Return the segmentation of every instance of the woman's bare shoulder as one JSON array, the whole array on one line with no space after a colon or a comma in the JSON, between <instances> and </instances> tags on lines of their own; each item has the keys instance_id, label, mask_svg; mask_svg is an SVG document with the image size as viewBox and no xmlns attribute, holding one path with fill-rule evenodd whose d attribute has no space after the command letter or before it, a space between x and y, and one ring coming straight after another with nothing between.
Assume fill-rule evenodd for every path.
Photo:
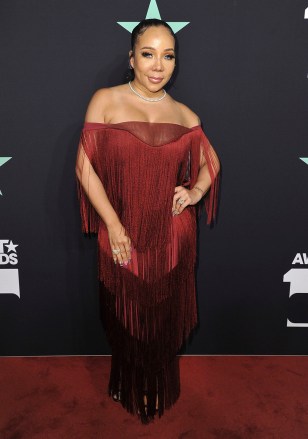
<instances>
[{"instance_id":1,"label":"woman's bare shoulder","mask_svg":"<svg viewBox=\"0 0 308 439\"><path fill-rule=\"evenodd\" d=\"M198 115L186 105L178 101L174 101L174 102L178 108L181 115L181 117L185 126L192 127L197 125L201 125L201 121Z\"/></svg>"},{"instance_id":2,"label":"woman's bare shoulder","mask_svg":"<svg viewBox=\"0 0 308 439\"><path fill-rule=\"evenodd\" d=\"M90 99L87 109L85 117L85 122L96 122L105 123L105 116L108 112L108 108L110 108L118 98L122 91L123 85L108 87L104 87L96 90Z\"/></svg>"},{"instance_id":3,"label":"woman's bare shoulder","mask_svg":"<svg viewBox=\"0 0 308 439\"><path fill-rule=\"evenodd\" d=\"M110 92L109 88L100 88L94 92L89 101L85 116L85 122L99 122L104 123L104 107L106 103L110 97Z\"/></svg>"}]
</instances>

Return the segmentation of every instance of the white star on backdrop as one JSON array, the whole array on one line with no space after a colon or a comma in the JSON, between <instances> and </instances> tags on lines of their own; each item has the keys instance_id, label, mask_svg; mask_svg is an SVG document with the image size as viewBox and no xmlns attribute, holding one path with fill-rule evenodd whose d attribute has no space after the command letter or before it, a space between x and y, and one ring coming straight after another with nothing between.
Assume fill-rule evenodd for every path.
<instances>
[{"instance_id":1,"label":"white star on backdrop","mask_svg":"<svg viewBox=\"0 0 308 439\"><path fill-rule=\"evenodd\" d=\"M16 252L16 248L18 245L19 244L15 245L13 244L11 240L9 244L5 244L5 245L8 249L8 252L13 251L15 254Z\"/></svg>"}]
</instances>

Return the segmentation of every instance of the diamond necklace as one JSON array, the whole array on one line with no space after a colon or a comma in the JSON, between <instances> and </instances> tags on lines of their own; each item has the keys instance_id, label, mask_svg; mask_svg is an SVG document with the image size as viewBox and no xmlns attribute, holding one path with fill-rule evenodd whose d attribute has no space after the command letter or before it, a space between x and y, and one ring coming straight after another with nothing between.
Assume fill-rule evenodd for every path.
<instances>
[{"instance_id":1,"label":"diamond necklace","mask_svg":"<svg viewBox=\"0 0 308 439\"><path fill-rule=\"evenodd\" d=\"M166 91L163 89L164 94L161 97L157 98L149 98L145 97L140 94L135 90L133 88L131 84L131 81L128 82L130 83L128 83L132 91L138 96L143 99L147 101L149 101L153 102L162 100L166 95Z\"/></svg>"}]
</instances>

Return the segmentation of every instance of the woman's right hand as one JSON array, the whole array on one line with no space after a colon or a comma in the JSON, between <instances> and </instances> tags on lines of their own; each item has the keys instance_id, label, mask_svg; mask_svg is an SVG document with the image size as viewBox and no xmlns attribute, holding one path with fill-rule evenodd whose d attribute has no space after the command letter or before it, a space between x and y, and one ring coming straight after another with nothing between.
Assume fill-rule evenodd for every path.
<instances>
[{"instance_id":1,"label":"woman's right hand","mask_svg":"<svg viewBox=\"0 0 308 439\"><path fill-rule=\"evenodd\" d=\"M119 263L121 266L126 265L130 262L131 258L131 240L127 234L126 230L122 224L119 222L107 227L109 240L111 249L112 256L115 263ZM116 254L112 252L113 249L118 249L121 251Z\"/></svg>"}]
</instances>

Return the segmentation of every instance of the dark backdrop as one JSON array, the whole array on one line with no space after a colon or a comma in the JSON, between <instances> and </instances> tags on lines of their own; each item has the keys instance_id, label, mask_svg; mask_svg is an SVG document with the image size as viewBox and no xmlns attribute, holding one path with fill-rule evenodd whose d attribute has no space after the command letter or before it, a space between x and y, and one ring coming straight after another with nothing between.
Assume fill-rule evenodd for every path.
<instances>
[{"instance_id":1,"label":"dark backdrop","mask_svg":"<svg viewBox=\"0 0 308 439\"><path fill-rule=\"evenodd\" d=\"M303 280L308 271L308 229L307 185L308 181L308 166L301 158L308 157L307 89L308 55L308 20L303 19L308 0L215 0L183 1L157 0L161 18L167 21L190 21L188 25L177 33L179 44L179 74L170 94L193 109L202 120L203 128L219 155L222 165L222 190L218 225L212 229L206 227L203 213L199 226L199 255L197 285L200 325L185 353L196 354L307 354L308 327L287 327L287 320L304 324L308 322L308 285ZM1 78L0 157L12 157L0 167L0 238L2 245L0 272L0 354L6 355L85 354L109 354L110 350L99 321L96 254L96 239L85 238L81 232L75 181L75 160L78 142L88 101L96 89L124 83L131 35L116 21L139 21L146 16L149 0L78 1L1 1L0 12ZM8 269L14 270L15 280L19 281L20 295L6 294ZM292 269L294 294L289 298L290 280L283 282L284 275ZM18 247L4 247L11 242Z\"/></svg>"}]
</instances>

